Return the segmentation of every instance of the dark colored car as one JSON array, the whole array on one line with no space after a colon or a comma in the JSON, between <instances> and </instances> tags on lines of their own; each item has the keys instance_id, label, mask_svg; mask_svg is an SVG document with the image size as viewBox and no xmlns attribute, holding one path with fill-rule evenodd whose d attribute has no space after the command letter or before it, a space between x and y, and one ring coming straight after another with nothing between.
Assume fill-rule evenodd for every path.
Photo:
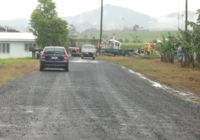
<instances>
[{"instance_id":1,"label":"dark colored car","mask_svg":"<svg viewBox=\"0 0 200 140\"><path fill-rule=\"evenodd\" d=\"M69 57L64 47L56 46L48 46L44 48L40 55L40 71L42 71L46 68L64 68L68 73L69 69Z\"/></svg>"}]
</instances>

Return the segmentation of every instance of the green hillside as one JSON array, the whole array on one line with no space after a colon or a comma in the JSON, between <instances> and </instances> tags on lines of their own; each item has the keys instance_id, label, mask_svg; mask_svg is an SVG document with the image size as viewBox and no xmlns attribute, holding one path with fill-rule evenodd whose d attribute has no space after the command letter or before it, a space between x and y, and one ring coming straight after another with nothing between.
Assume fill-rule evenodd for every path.
<instances>
[{"instance_id":1,"label":"green hillside","mask_svg":"<svg viewBox=\"0 0 200 140\"><path fill-rule=\"evenodd\" d=\"M103 34L103 38L104 40L108 40L115 36L115 40L116 39L122 42L122 47L127 48L132 48L139 47L145 43L150 42L154 41L152 40L162 39L163 34L165 36L169 34L167 33L173 34L171 35L176 35L178 31L136 31L138 32L130 31L104 31ZM99 37L99 32L97 31L87 31L89 32L84 32L77 34L78 38L92 39L93 38L98 39Z\"/></svg>"}]
</instances>

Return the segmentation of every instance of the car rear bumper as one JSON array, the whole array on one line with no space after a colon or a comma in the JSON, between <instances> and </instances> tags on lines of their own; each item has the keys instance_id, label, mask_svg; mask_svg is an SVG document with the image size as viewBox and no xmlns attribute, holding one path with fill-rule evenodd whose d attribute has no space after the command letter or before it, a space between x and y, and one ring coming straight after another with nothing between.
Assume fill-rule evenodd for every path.
<instances>
[{"instance_id":1,"label":"car rear bumper","mask_svg":"<svg viewBox=\"0 0 200 140\"><path fill-rule=\"evenodd\" d=\"M64 68L68 66L69 62L67 61L40 61L40 64L44 67L46 67L55 68L53 67L58 68Z\"/></svg>"},{"instance_id":2,"label":"car rear bumper","mask_svg":"<svg viewBox=\"0 0 200 140\"><path fill-rule=\"evenodd\" d=\"M85 57L95 57L95 54L91 53L82 53L82 55L80 56Z\"/></svg>"}]
</instances>

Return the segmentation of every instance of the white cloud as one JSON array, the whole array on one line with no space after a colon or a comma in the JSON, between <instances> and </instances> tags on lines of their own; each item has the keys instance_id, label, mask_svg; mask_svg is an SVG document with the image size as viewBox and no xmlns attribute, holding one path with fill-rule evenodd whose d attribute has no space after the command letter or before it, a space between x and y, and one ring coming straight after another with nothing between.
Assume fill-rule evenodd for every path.
<instances>
[{"instance_id":1,"label":"white cloud","mask_svg":"<svg viewBox=\"0 0 200 140\"><path fill-rule=\"evenodd\" d=\"M29 18L31 14L33 9L35 8L37 4L37 0L0 0L0 19L9 19L18 18L22 18L26 17Z\"/></svg>"}]
</instances>

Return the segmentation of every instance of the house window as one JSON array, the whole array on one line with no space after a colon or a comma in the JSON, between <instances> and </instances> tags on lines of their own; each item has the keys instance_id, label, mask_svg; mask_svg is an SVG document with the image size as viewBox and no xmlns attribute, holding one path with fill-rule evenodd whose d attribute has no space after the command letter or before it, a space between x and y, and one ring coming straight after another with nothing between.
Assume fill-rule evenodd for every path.
<instances>
[{"instance_id":1,"label":"house window","mask_svg":"<svg viewBox=\"0 0 200 140\"><path fill-rule=\"evenodd\" d=\"M10 53L10 44L7 44L7 47L6 52L9 53Z\"/></svg>"},{"instance_id":2,"label":"house window","mask_svg":"<svg viewBox=\"0 0 200 140\"><path fill-rule=\"evenodd\" d=\"M25 44L25 46L24 50L26 51L30 50L28 48L28 44Z\"/></svg>"},{"instance_id":3,"label":"house window","mask_svg":"<svg viewBox=\"0 0 200 140\"><path fill-rule=\"evenodd\" d=\"M26 43L24 47L24 50L27 52L33 51L31 50L36 47L36 44L32 43Z\"/></svg>"},{"instance_id":4,"label":"house window","mask_svg":"<svg viewBox=\"0 0 200 140\"><path fill-rule=\"evenodd\" d=\"M8 43L0 43L0 54L5 54L10 53L10 44Z\"/></svg>"},{"instance_id":5,"label":"house window","mask_svg":"<svg viewBox=\"0 0 200 140\"><path fill-rule=\"evenodd\" d=\"M3 44L3 53L6 53L6 44Z\"/></svg>"}]
</instances>

